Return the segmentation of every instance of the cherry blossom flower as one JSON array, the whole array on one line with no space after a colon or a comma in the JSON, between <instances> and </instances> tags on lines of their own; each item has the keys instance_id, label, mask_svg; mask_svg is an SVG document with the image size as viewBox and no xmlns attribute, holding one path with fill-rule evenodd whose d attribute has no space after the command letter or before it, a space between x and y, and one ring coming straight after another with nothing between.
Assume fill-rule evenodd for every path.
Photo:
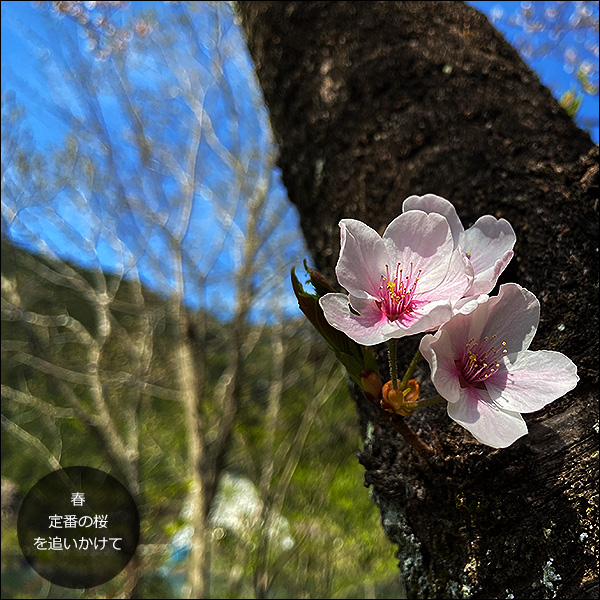
<instances>
[{"instance_id":1,"label":"cherry blossom flower","mask_svg":"<svg viewBox=\"0 0 600 600\"><path fill-rule=\"evenodd\" d=\"M411 196L403 202L403 211L414 210L420 210L430 213L437 213L443 215L448 221L453 237L455 245L461 247L471 261L474 271L474 282L467 295L472 296L489 293L495 286L499 276L504 270L514 255L512 250L516 240L515 232L509 222L504 219L497 219L491 215L486 215L479 218L472 227L465 231L453 205L447 199L431 194L423 196Z\"/></svg>"},{"instance_id":2,"label":"cherry blossom flower","mask_svg":"<svg viewBox=\"0 0 600 600\"><path fill-rule=\"evenodd\" d=\"M516 284L509 283L501 286L497 297L489 298L484 295L464 305L460 312L439 328L436 334L424 336L419 347L421 352L431 367L432 381L439 394L448 402L447 412L451 418L471 432L480 442L496 448L506 447L528 432L521 414L537 411L574 388L578 380L576 365L563 354L553 351L528 351L539 322L540 304L532 293Z\"/></svg>"},{"instance_id":3,"label":"cherry blossom flower","mask_svg":"<svg viewBox=\"0 0 600 600\"><path fill-rule=\"evenodd\" d=\"M441 215L416 210L403 213L389 224L382 236L361 221L346 218L340 222L341 236L341 248L336 270L339 283L349 292L349 296L338 293L326 294L319 300L327 321L359 344L370 346L395 338L435 329L452 316L452 307L472 285L473 270L469 260L461 249L455 246L448 221Z\"/></svg>"}]
</instances>

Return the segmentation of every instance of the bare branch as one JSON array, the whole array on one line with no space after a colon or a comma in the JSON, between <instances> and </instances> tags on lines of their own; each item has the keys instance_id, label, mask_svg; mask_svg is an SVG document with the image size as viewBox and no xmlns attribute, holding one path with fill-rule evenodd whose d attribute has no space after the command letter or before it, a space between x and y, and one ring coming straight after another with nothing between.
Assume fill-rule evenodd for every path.
<instances>
[{"instance_id":1,"label":"bare branch","mask_svg":"<svg viewBox=\"0 0 600 600\"><path fill-rule=\"evenodd\" d=\"M48 467L52 471L59 470L61 466L57 459L39 439L21 428L2 414L1 417L2 421L2 430L7 432L23 443L26 447L31 448Z\"/></svg>"}]
</instances>

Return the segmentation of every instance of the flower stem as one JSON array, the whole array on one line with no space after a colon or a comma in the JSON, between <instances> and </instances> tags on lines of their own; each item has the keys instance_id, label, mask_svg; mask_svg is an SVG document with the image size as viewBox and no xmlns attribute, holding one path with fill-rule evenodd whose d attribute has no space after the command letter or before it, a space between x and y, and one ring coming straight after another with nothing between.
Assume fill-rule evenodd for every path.
<instances>
[{"instance_id":1,"label":"flower stem","mask_svg":"<svg viewBox=\"0 0 600 600\"><path fill-rule=\"evenodd\" d=\"M417 435L406 423L403 418L396 415L394 419L393 417L390 421L393 426L416 451L425 458L428 458L434 455L434 450Z\"/></svg>"},{"instance_id":2,"label":"flower stem","mask_svg":"<svg viewBox=\"0 0 600 600\"><path fill-rule=\"evenodd\" d=\"M434 405L445 401L445 399L439 395L438 395L419 401L416 402L416 408L419 408Z\"/></svg>"},{"instance_id":3,"label":"flower stem","mask_svg":"<svg viewBox=\"0 0 600 600\"><path fill-rule=\"evenodd\" d=\"M412 360L404 376L400 386L400 390L404 390L408 385L408 381L409 381L414 370L418 362L421 357L421 353L418 349Z\"/></svg>"},{"instance_id":4,"label":"flower stem","mask_svg":"<svg viewBox=\"0 0 600 600\"><path fill-rule=\"evenodd\" d=\"M390 375L392 383L393 388L396 392L398 390L397 369L396 346L397 340L391 337L389 347L389 357Z\"/></svg>"}]
</instances>

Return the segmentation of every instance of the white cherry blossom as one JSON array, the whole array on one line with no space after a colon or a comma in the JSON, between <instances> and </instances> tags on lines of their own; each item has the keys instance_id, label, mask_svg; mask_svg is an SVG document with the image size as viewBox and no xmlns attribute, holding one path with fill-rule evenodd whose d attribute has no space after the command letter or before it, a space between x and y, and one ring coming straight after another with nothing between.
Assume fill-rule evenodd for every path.
<instances>
[{"instance_id":1,"label":"white cherry blossom","mask_svg":"<svg viewBox=\"0 0 600 600\"><path fill-rule=\"evenodd\" d=\"M368 225L353 219L344 219L340 222L341 236L341 248L336 273L339 282L350 294L328 293L319 300L327 322L361 345L374 345L390 339L433 330L452 317L452 308L473 285L473 268L465 253L455 244L448 220L439 214L413 210L402 214L392 221L381 236Z\"/></svg>"},{"instance_id":2,"label":"white cherry blossom","mask_svg":"<svg viewBox=\"0 0 600 600\"><path fill-rule=\"evenodd\" d=\"M536 412L574 388L578 381L576 365L562 353L544 350L532 351L528 349L538 327L540 308L537 298L529 291L516 284L510 283L501 286L497 297L482 296L464 305L459 313L440 327L435 335L425 335L421 341L420 350L431 367L432 381L439 394L448 402L448 414L455 421L467 429L480 442L496 448L506 447L528 432L527 427L520 413Z\"/></svg>"}]
</instances>

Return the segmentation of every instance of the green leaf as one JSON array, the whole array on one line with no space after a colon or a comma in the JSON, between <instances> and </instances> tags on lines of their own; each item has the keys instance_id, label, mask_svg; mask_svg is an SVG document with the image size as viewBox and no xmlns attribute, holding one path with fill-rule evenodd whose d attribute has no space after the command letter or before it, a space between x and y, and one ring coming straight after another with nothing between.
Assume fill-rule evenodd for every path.
<instances>
[{"instance_id":1,"label":"green leaf","mask_svg":"<svg viewBox=\"0 0 600 600\"><path fill-rule=\"evenodd\" d=\"M291 279L294 292L298 301L299 307L315 328L335 352L337 357L344 366L352 380L362 387L361 378L361 371L372 371L379 374L375 353L370 347L360 345L352 340L341 331L333 327L327 322L319 302L319 298L326 293L333 292L334 289L320 272L307 266L306 261L303 262L310 282L318 293L311 294L306 291L296 276L294 267L291 271Z\"/></svg>"}]
</instances>

